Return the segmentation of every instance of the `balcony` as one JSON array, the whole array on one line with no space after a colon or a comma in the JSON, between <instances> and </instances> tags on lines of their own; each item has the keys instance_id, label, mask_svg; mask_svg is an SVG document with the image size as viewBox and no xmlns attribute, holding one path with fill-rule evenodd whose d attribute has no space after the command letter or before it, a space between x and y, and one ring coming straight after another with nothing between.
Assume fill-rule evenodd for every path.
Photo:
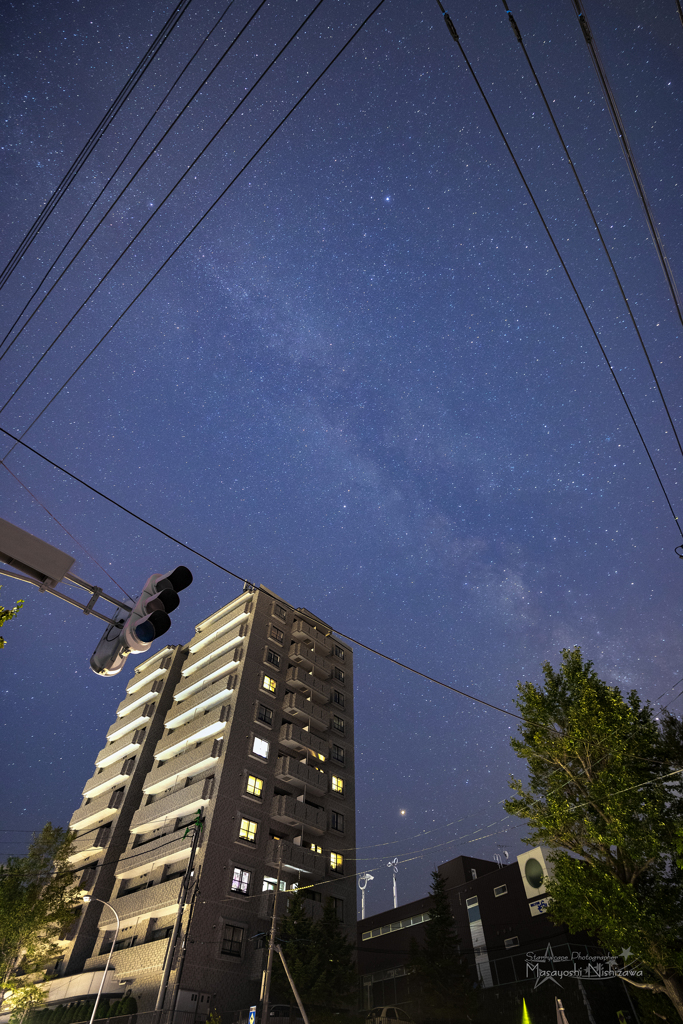
<instances>
[{"instance_id":1,"label":"balcony","mask_svg":"<svg viewBox=\"0 0 683 1024\"><path fill-rule=\"evenodd\" d=\"M141 921L153 917L161 917L176 913L178 908L178 900L182 878L177 878L170 881L161 883L128 895L124 895L110 902L121 919L122 925L127 919L136 918ZM106 920L111 920L112 916L105 908Z\"/></svg>"},{"instance_id":2,"label":"balcony","mask_svg":"<svg viewBox=\"0 0 683 1024\"><path fill-rule=\"evenodd\" d=\"M321 834L326 831L326 816L325 812L317 808L310 806L301 800L291 796L280 795L273 797L271 804L271 817L278 821L288 825L297 827L302 826L307 830L317 834Z\"/></svg>"},{"instance_id":3,"label":"balcony","mask_svg":"<svg viewBox=\"0 0 683 1024\"><path fill-rule=\"evenodd\" d=\"M247 621L250 615L250 608L246 610L235 609L233 614L228 617L226 622L219 624L217 618L209 627L198 632L198 638L193 641L188 648L190 655L206 649L211 645L218 645L219 640L221 640L243 623Z\"/></svg>"},{"instance_id":4,"label":"balcony","mask_svg":"<svg viewBox=\"0 0 683 1024\"><path fill-rule=\"evenodd\" d=\"M116 951L112 954L112 967L107 977L112 977L115 982L108 982L107 993L115 990L109 986L115 983L119 998L124 990L116 981L116 970L121 978L134 977L141 969L141 963L144 963L144 970L162 972L169 939L164 939L135 945ZM86 959L84 970L90 972L101 972L97 974L98 979L107 960L108 953ZM176 1021L183 1018L182 1014L177 1011L173 1016Z\"/></svg>"},{"instance_id":5,"label":"balcony","mask_svg":"<svg viewBox=\"0 0 683 1024\"><path fill-rule=\"evenodd\" d=\"M333 639L303 620L295 619L292 628L291 633L294 638L304 643L313 642L321 653L325 655L331 652L333 645Z\"/></svg>"},{"instance_id":6,"label":"balcony","mask_svg":"<svg viewBox=\"0 0 683 1024\"><path fill-rule=\"evenodd\" d=\"M72 853L68 859L72 865L76 865L92 856L99 854L106 848L111 836L111 829L102 826L95 834L91 833L75 840Z\"/></svg>"},{"instance_id":7,"label":"balcony","mask_svg":"<svg viewBox=\"0 0 683 1024\"><path fill-rule=\"evenodd\" d=\"M306 670L300 667L289 668L286 677L286 684L291 686L297 690L311 696L312 700L320 704L328 703L330 699L330 688Z\"/></svg>"},{"instance_id":8,"label":"balcony","mask_svg":"<svg viewBox=\"0 0 683 1024\"><path fill-rule=\"evenodd\" d=\"M180 789L148 805L138 809L132 819L130 831L134 834L142 834L162 827L164 823L188 815L201 808L208 805L213 787L213 778L207 778Z\"/></svg>"},{"instance_id":9,"label":"balcony","mask_svg":"<svg viewBox=\"0 0 683 1024\"><path fill-rule=\"evenodd\" d=\"M97 798L89 800L87 804L76 811L71 817L69 828L74 831L80 831L111 820L116 816L124 794L119 791L114 792L108 792Z\"/></svg>"},{"instance_id":10,"label":"balcony","mask_svg":"<svg viewBox=\"0 0 683 1024\"><path fill-rule=\"evenodd\" d=\"M113 743L109 744L99 752L94 764L98 767L106 768L118 761L130 757L140 749L144 737L145 729L135 731L132 735L128 734Z\"/></svg>"},{"instance_id":11,"label":"balcony","mask_svg":"<svg viewBox=\"0 0 683 1024\"><path fill-rule=\"evenodd\" d=\"M92 799L98 797L109 790L126 783L134 768L134 758L122 763L114 764L92 776L83 789L83 795Z\"/></svg>"},{"instance_id":12,"label":"balcony","mask_svg":"<svg viewBox=\"0 0 683 1024\"><path fill-rule=\"evenodd\" d=\"M219 659L224 657L244 642L247 627L243 624L225 633L225 634L215 636L215 640L202 648L194 647L194 653L190 654L182 670L182 676L186 679L200 671L209 668Z\"/></svg>"},{"instance_id":13,"label":"balcony","mask_svg":"<svg viewBox=\"0 0 683 1024\"><path fill-rule=\"evenodd\" d=\"M192 834L184 835L182 830L174 840L167 834L139 848L139 853L134 849L126 852L120 859L115 874L118 879L125 879L134 877L145 872L150 872L162 865L173 864L184 860L188 858L193 839Z\"/></svg>"},{"instance_id":14,"label":"balcony","mask_svg":"<svg viewBox=\"0 0 683 1024\"><path fill-rule=\"evenodd\" d=\"M321 680L328 680L332 674L332 665L327 659L317 654L303 644L292 644L288 653L289 660L294 664L305 668Z\"/></svg>"},{"instance_id":15,"label":"balcony","mask_svg":"<svg viewBox=\"0 0 683 1024\"><path fill-rule=\"evenodd\" d=\"M192 720L196 716L220 703L226 703L234 691L231 680L223 678L205 686L175 706L170 710L165 723L166 728L177 728Z\"/></svg>"},{"instance_id":16,"label":"balcony","mask_svg":"<svg viewBox=\"0 0 683 1024\"><path fill-rule=\"evenodd\" d=\"M317 736L295 724L286 723L281 726L279 734L279 741L281 745L301 753L306 753L310 752L320 756L324 761L328 752L327 746Z\"/></svg>"},{"instance_id":17,"label":"balcony","mask_svg":"<svg viewBox=\"0 0 683 1024\"><path fill-rule=\"evenodd\" d=\"M118 720L111 726L106 735L109 742L115 742L125 736L137 729L145 727L151 719L155 707L155 703L149 703L138 709L136 713L132 713L130 717L122 720Z\"/></svg>"},{"instance_id":18,"label":"balcony","mask_svg":"<svg viewBox=\"0 0 683 1024\"><path fill-rule=\"evenodd\" d=\"M130 693L121 703L117 709L117 717L122 718L126 717L139 707L144 707L144 705L156 699L161 691L163 685L159 677L157 680L150 681L149 686L144 686L142 695L138 692Z\"/></svg>"},{"instance_id":19,"label":"balcony","mask_svg":"<svg viewBox=\"0 0 683 1024\"><path fill-rule=\"evenodd\" d=\"M282 866L291 870L299 871L311 877L306 881L325 877L327 861L325 856L283 840L272 840L268 843L265 861L276 869L282 857Z\"/></svg>"},{"instance_id":20,"label":"balcony","mask_svg":"<svg viewBox=\"0 0 683 1024\"><path fill-rule=\"evenodd\" d=\"M224 731L229 714L230 705L213 708L206 715L200 716L183 726L164 735L157 745L154 756L157 761L165 761L184 751L189 745L199 743L211 737L215 737Z\"/></svg>"},{"instance_id":21,"label":"balcony","mask_svg":"<svg viewBox=\"0 0 683 1024\"><path fill-rule=\"evenodd\" d=\"M299 724L308 724L313 729L324 732L329 728L330 720L329 711L325 710L299 693L290 693L284 699L284 713L296 718Z\"/></svg>"},{"instance_id":22,"label":"balcony","mask_svg":"<svg viewBox=\"0 0 683 1024\"><path fill-rule=\"evenodd\" d=\"M130 679L126 687L127 693L131 694L137 692L148 683L165 675L171 664L173 651L173 647L168 646L141 664L136 668L134 676Z\"/></svg>"},{"instance_id":23,"label":"balcony","mask_svg":"<svg viewBox=\"0 0 683 1024\"><path fill-rule=\"evenodd\" d=\"M219 759L222 740L209 738L197 746L193 746L178 756L165 761L156 762L155 766L149 774L142 791L147 794L159 793L167 789L175 782L208 769L217 763Z\"/></svg>"},{"instance_id":24,"label":"balcony","mask_svg":"<svg viewBox=\"0 0 683 1024\"><path fill-rule=\"evenodd\" d=\"M305 788L312 793L323 794L327 793L327 777L325 772L293 757L278 757L275 775L280 780L300 788Z\"/></svg>"}]
</instances>

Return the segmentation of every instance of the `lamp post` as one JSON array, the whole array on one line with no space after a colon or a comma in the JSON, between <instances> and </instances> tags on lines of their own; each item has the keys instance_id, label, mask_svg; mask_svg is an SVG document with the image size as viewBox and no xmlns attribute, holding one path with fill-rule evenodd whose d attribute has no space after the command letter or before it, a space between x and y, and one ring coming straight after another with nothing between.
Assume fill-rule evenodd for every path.
<instances>
[{"instance_id":1,"label":"lamp post","mask_svg":"<svg viewBox=\"0 0 683 1024\"><path fill-rule=\"evenodd\" d=\"M387 867L394 869L393 870L393 898L394 908L397 908L398 904L397 893L397 882L398 862L398 858L396 857L387 863Z\"/></svg>"},{"instance_id":2,"label":"lamp post","mask_svg":"<svg viewBox=\"0 0 683 1024\"><path fill-rule=\"evenodd\" d=\"M360 874L358 880L358 886L361 892L361 919L365 919L365 891L369 880L374 880L374 877L367 871Z\"/></svg>"},{"instance_id":3,"label":"lamp post","mask_svg":"<svg viewBox=\"0 0 683 1024\"><path fill-rule=\"evenodd\" d=\"M119 931L120 925L120 919L115 909L107 902L98 898L87 896L83 896L83 902L88 903L93 901L102 903L106 907L111 910L115 917L117 922L114 936L105 966L99 988L98 990L89 1024L93 1024L107 974Z\"/></svg>"}]
</instances>

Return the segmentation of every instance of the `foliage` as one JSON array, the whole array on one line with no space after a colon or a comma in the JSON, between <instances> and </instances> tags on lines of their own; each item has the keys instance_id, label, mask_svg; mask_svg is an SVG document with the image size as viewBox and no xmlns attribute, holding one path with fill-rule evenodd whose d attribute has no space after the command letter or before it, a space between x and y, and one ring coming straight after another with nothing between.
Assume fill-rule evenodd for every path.
<instances>
[{"instance_id":1,"label":"foliage","mask_svg":"<svg viewBox=\"0 0 683 1024\"><path fill-rule=\"evenodd\" d=\"M430 919L424 924L424 942L421 947L414 938L411 943L410 965L420 989L423 1015L435 1021L455 1021L468 1019L468 1013L472 1010L475 997L474 988L465 963L460 954L459 944L445 880L435 869L432 873Z\"/></svg>"},{"instance_id":2,"label":"foliage","mask_svg":"<svg viewBox=\"0 0 683 1024\"><path fill-rule=\"evenodd\" d=\"M20 1024L30 1012L35 1010L45 1002L46 994L44 988L34 982L19 978L10 978L6 986L12 997L12 1008L8 1024Z\"/></svg>"},{"instance_id":3,"label":"foliage","mask_svg":"<svg viewBox=\"0 0 683 1024\"><path fill-rule=\"evenodd\" d=\"M222 1017L214 1007L210 1012L206 1020L206 1024L222 1024Z\"/></svg>"},{"instance_id":4,"label":"foliage","mask_svg":"<svg viewBox=\"0 0 683 1024\"><path fill-rule=\"evenodd\" d=\"M304 894L300 891L290 896L288 911L278 924L277 938L304 1006L334 1009L346 1005L355 990L356 977L352 946L346 937L337 918L334 901L327 899L320 920L313 921L307 912ZM277 953L273 963L273 994L279 1000L290 1002L294 997Z\"/></svg>"},{"instance_id":5,"label":"foliage","mask_svg":"<svg viewBox=\"0 0 683 1024\"><path fill-rule=\"evenodd\" d=\"M82 899L73 882L73 875L68 869L68 858L74 842L71 834L48 823L33 840L25 857L10 857L5 865L0 865L0 984L3 990L26 987L20 979L39 970L60 953L59 938L61 931L73 920L74 911Z\"/></svg>"},{"instance_id":6,"label":"foliage","mask_svg":"<svg viewBox=\"0 0 683 1024\"><path fill-rule=\"evenodd\" d=\"M517 755L527 761L529 781L511 780L517 797L506 802L506 811L528 820L530 845L545 844L553 851L554 879L548 882L551 918L575 931L585 930L610 951L631 950L630 967L644 968L641 979L626 978L632 985L668 995L683 1020L683 890L681 872L674 859L683 829L683 792L676 772L683 766L683 722L665 713L657 720L649 704L643 704L634 690L624 697L618 688L602 682L578 649L562 651L562 665L557 673L548 662L543 665L544 686L520 683L517 705L524 719L520 738L510 741Z\"/></svg>"},{"instance_id":7,"label":"foliage","mask_svg":"<svg viewBox=\"0 0 683 1024\"><path fill-rule=\"evenodd\" d=\"M13 608L7 609L0 604L0 629L9 621L16 617L20 609L26 603L22 600L17 600L17 601ZM0 650L6 645L6 642L2 636L0 636Z\"/></svg>"}]
</instances>

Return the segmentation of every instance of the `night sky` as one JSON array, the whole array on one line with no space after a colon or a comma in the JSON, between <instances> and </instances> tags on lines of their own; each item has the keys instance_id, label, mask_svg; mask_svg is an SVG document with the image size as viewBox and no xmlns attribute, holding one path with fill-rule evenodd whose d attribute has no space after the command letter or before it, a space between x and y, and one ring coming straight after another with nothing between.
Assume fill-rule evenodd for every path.
<instances>
[{"instance_id":1,"label":"night sky","mask_svg":"<svg viewBox=\"0 0 683 1024\"><path fill-rule=\"evenodd\" d=\"M484 700L513 710L517 679L541 680L541 663L578 643L605 680L665 704L681 691L680 562L673 549L682 540L614 382L509 155L433 0L387 0L27 434L26 442L130 509L237 573L318 614L338 630ZM516 722L358 650L355 659L359 866L372 869L367 912L391 906L390 856L407 860L397 876L401 903L425 893L432 867L458 855L520 854L525 828L502 812L509 774L521 768L508 746ZM58 0L4 4L1 265L5 265L172 10L169 2ZM69 822L131 672L100 679L87 666L102 630L97 622L33 588L4 579L0 601L27 600L0 654L3 720L2 828L19 830ZM593 319L677 512L683 515L681 458L638 340L501 0L450 6L460 38ZM1 413L0 427L21 434L375 5L376 0L326 0ZM512 9L612 254L677 426L681 418L681 328L570 0L520 0ZM1 406L314 5L314 0L268 0L0 364ZM196 576L162 642L186 643L195 623L238 594L242 587L17 446L0 469L1 515L76 556L78 574L118 595L104 570L134 595L149 575L186 562ZM683 31L674 0L591 0L587 10L674 273L683 276ZM2 337L171 85L228 3L194 0L0 294ZM235 0L76 237L83 240L257 7L256 0ZM0 853L21 853L29 832L4 832Z\"/></svg>"}]
</instances>

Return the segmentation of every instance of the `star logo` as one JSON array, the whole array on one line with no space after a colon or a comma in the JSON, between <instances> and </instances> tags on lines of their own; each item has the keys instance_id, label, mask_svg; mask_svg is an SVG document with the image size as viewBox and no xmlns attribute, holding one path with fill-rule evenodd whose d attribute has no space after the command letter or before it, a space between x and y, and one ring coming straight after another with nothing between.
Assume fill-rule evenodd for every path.
<instances>
[{"instance_id":1,"label":"star logo","mask_svg":"<svg viewBox=\"0 0 683 1024\"><path fill-rule=\"evenodd\" d=\"M620 954L624 961L626 964L633 954L631 950L629 946L629 948L622 948Z\"/></svg>"},{"instance_id":2,"label":"star logo","mask_svg":"<svg viewBox=\"0 0 683 1024\"><path fill-rule=\"evenodd\" d=\"M548 972L544 972L538 965L534 965L533 969L535 969L536 975L536 982L534 986L534 990L547 981L552 981L561 988L563 987L557 979ZM543 960L554 963L554 957L551 945L549 942Z\"/></svg>"}]
</instances>

